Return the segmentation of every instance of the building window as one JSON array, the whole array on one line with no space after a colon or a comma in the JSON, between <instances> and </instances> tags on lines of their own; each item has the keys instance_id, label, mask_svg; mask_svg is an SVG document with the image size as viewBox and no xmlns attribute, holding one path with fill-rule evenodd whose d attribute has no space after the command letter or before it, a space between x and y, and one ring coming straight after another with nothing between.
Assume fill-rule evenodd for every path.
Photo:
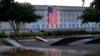
<instances>
[{"instance_id":1,"label":"building window","mask_svg":"<svg viewBox=\"0 0 100 56\"><path fill-rule=\"evenodd\" d=\"M70 13L68 13L68 17L70 17Z\"/></svg>"},{"instance_id":2,"label":"building window","mask_svg":"<svg viewBox=\"0 0 100 56\"><path fill-rule=\"evenodd\" d=\"M98 27L96 23L95 26L96 27Z\"/></svg>"},{"instance_id":3,"label":"building window","mask_svg":"<svg viewBox=\"0 0 100 56\"><path fill-rule=\"evenodd\" d=\"M53 28L53 25L51 25L51 28Z\"/></svg>"},{"instance_id":4,"label":"building window","mask_svg":"<svg viewBox=\"0 0 100 56\"><path fill-rule=\"evenodd\" d=\"M62 13L60 13L60 17L62 17Z\"/></svg>"},{"instance_id":5,"label":"building window","mask_svg":"<svg viewBox=\"0 0 100 56\"><path fill-rule=\"evenodd\" d=\"M62 22L62 19L60 19L60 22Z\"/></svg>"},{"instance_id":6,"label":"building window","mask_svg":"<svg viewBox=\"0 0 100 56\"><path fill-rule=\"evenodd\" d=\"M76 24L76 28L79 28L79 24Z\"/></svg>"},{"instance_id":7,"label":"building window","mask_svg":"<svg viewBox=\"0 0 100 56\"><path fill-rule=\"evenodd\" d=\"M56 25L56 28L58 28L58 25Z\"/></svg>"},{"instance_id":8,"label":"building window","mask_svg":"<svg viewBox=\"0 0 100 56\"><path fill-rule=\"evenodd\" d=\"M47 28L49 28L49 25L47 25Z\"/></svg>"},{"instance_id":9,"label":"building window","mask_svg":"<svg viewBox=\"0 0 100 56\"><path fill-rule=\"evenodd\" d=\"M62 24L60 24L60 28L62 28Z\"/></svg>"},{"instance_id":10,"label":"building window","mask_svg":"<svg viewBox=\"0 0 100 56\"><path fill-rule=\"evenodd\" d=\"M64 22L66 22L67 21L65 17Z\"/></svg>"},{"instance_id":11,"label":"building window","mask_svg":"<svg viewBox=\"0 0 100 56\"><path fill-rule=\"evenodd\" d=\"M68 22L71 22L70 18L69 17Z\"/></svg>"},{"instance_id":12,"label":"building window","mask_svg":"<svg viewBox=\"0 0 100 56\"><path fill-rule=\"evenodd\" d=\"M71 22L75 22L74 17L73 19L72 17Z\"/></svg>"},{"instance_id":13,"label":"building window","mask_svg":"<svg viewBox=\"0 0 100 56\"><path fill-rule=\"evenodd\" d=\"M78 17L78 13L76 13L76 17Z\"/></svg>"},{"instance_id":14,"label":"building window","mask_svg":"<svg viewBox=\"0 0 100 56\"><path fill-rule=\"evenodd\" d=\"M74 17L74 13L72 13L72 17Z\"/></svg>"},{"instance_id":15,"label":"building window","mask_svg":"<svg viewBox=\"0 0 100 56\"><path fill-rule=\"evenodd\" d=\"M73 24L72 26L74 29L75 25L75 24Z\"/></svg>"},{"instance_id":16,"label":"building window","mask_svg":"<svg viewBox=\"0 0 100 56\"><path fill-rule=\"evenodd\" d=\"M89 25L88 23L87 28L90 28L90 24Z\"/></svg>"},{"instance_id":17,"label":"building window","mask_svg":"<svg viewBox=\"0 0 100 56\"><path fill-rule=\"evenodd\" d=\"M42 25L42 28L44 28L44 25Z\"/></svg>"},{"instance_id":18,"label":"building window","mask_svg":"<svg viewBox=\"0 0 100 56\"><path fill-rule=\"evenodd\" d=\"M72 27L71 26L71 24L68 24L68 28Z\"/></svg>"},{"instance_id":19,"label":"building window","mask_svg":"<svg viewBox=\"0 0 100 56\"><path fill-rule=\"evenodd\" d=\"M92 24L92 27L94 27L94 24Z\"/></svg>"},{"instance_id":20,"label":"building window","mask_svg":"<svg viewBox=\"0 0 100 56\"><path fill-rule=\"evenodd\" d=\"M66 28L66 24L64 24L64 28Z\"/></svg>"},{"instance_id":21,"label":"building window","mask_svg":"<svg viewBox=\"0 0 100 56\"><path fill-rule=\"evenodd\" d=\"M97 26L98 28L98 24L96 24Z\"/></svg>"},{"instance_id":22,"label":"building window","mask_svg":"<svg viewBox=\"0 0 100 56\"><path fill-rule=\"evenodd\" d=\"M41 28L39 27L41 26L37 25L37 29Z\"/></svg>"}]
</instances>

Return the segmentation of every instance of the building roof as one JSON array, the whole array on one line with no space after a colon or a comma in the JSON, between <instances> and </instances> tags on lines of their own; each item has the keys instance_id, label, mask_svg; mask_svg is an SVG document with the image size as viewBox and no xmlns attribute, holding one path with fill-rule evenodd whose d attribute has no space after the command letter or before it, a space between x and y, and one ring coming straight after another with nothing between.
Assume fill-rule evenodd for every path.
<instances>
[{"instance_id":1,"label":"building roof","mask_svg":"<svg viewBox=\"0 0 100 56\"><path fill-rule=\"evenodd\" d=\"M83 10L88 7L75 6L56 6L58 10ZM54 5L32 5L36 8L34 9L47 9L49 7L47 6L52 6Z\"/></svg>"}]
</instances>

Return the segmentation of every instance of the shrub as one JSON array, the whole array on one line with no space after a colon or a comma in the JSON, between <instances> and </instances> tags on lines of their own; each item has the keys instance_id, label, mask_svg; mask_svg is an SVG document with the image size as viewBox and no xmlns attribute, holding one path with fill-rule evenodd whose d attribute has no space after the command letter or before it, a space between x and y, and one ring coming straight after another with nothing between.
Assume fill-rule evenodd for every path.
<instances>
[{"instance_id":1,"label":"shrub","mask_svg":"<svg viewBox=\"0 0 100 56\"><path fill-rule=\"evenodd\" d=\"M91 35L96 34L100 34L100 31L93 30L93 31L80 30L65 30L67 31L61 30L63 31L59 30L53 30L55 31L51 31L39 32L21 32L19 33L19 37L24 37L37 36L60 36L65 35L63 36L71 35L75 35L88 34L93 34ZM9 35L11 37L15 37L15 35L12 31Z\"/></svg>"},{"instance_id":2,"label":"shrub","mask_svg":"<svg viewBox=\"0 0 100 56\"><path fill-rule=\"evenodd\" d=\"M0 38L4 38L7 37L5 34L1 33L0 34Z\"/></svg>"},{"instance_id":3,"label":"shrub","mask_svg":"<svg viewBox=\"0 0 100 56\"><path fill-rule=\"evenodd\" d=\"M40 32L33 32L31 36L44 36L44 33Z\"/></svg>"},{"instance_id":4,"label":"shrub","mask_svg":"<svg viewBox=\"0 0 100 56\"><path fill-rule=\"evenodd\" d=\"M29 32L21 32L17 35L20 37L27 37L31 36L31 33ZM15 37L15 36L14 32L10 32L8 35L11 37Z\"/></svg>"}]
</instances>

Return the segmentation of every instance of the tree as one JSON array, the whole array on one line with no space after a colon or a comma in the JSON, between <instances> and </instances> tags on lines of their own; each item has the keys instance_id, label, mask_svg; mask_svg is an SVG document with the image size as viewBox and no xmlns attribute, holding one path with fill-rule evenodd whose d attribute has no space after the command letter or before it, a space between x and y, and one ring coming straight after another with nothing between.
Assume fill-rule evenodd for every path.
<instances>
[{"instance_id":1,"label":"tree","mask_svg":"<svg viewBox=\"0 0 100 56\"><path fill-rule=\"evenodd\" d=\"M27 23L34 22L41 18L41 16L35 14L34 7L28 3L24 3L12 2L7 3L9 2L6 3L4 2L0 5L3 5L0 10L0 21L9 22L12 28L13 29L16 36L16 41L18 39L18 35L21 24L22 25L27 22ZM13 0L8 0L11 1ZM3 0L5 1L7 0Z\"/></svg>"},{"instance_id":2,"label":"tree","mask_svg":"<svg viewBox=\"0 0 100 56\"><path fill-rule=\"evenodd\" d=\"M89 7L84 10L82 15L80 16L80 20L81 19L83 23L90 22L94 22L99 23L100 21L100 0L94 0L90 5Z\"/></svg>"}]
</instances>

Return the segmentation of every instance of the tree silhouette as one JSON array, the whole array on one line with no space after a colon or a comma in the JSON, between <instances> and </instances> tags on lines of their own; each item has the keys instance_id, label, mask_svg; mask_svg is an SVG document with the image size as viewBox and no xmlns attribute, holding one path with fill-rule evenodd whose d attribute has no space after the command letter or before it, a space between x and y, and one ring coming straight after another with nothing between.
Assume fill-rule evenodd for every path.
<instances>
[{"instance_id":1,"label":"tree silhouette","mask_svg":"<svg viewBox=\"0 0 100 56\"><path fill-rule=\"evenodd\" d=\"M2 0L0 6L1 4L0 9L0 21L7 22L9 22L12 28L13 29L16 36L16 41L18 39L18 35L21 24L22 25L25 23L35 22L42 17L38 15L36 13L35 15L34 8L31 4L27 3L22 3L14 2L14 0Z\"/></svg>"}]
</instances>

